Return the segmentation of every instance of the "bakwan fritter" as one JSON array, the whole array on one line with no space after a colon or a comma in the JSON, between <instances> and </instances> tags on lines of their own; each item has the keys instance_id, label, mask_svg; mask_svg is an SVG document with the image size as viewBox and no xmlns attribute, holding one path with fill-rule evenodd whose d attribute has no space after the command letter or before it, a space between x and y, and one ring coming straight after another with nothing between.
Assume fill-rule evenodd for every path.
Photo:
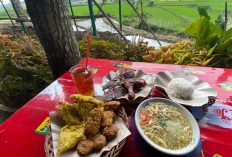
<instances>
[{"instance_id":1,"label":"bakwan fritter","mask_svg":"<svg viewBox=\"0 0 232 157\"><path fill-rule=\"evenodd\" d=\"M64 117L64 119L67 125L61 129L59 138L58 143L58 149L55 155L58 155L63 152L73 147L77 146L77 150L81 155L85 155L91 153L93 149L98 150L105 146L107 143L107 139L111 139L115 137L119 129L117 126L113 125L112 126L114 113L111 109L116 106L120 104L119 102L111 102L113 103L108 102L105 106L105 110L109 111L104 111L104 105L102 101L97 100L93 97L80 95L78 94L70 95L70 99L74 99L74 103L70 104L66 102L60 103L61 102L56 103L56 109L61 111ZM104 130L103 133L105 132L105 135L102 135L102 130Z\"/></svg>"},{"instance_id":2,"label":"bakwan fritter","mask_svg":"<svg viewBox=\"0 0 232 157\"><path fill-rule=\"evenodd\" d=\"M71 125L79 125L85 123L89 115L90 111L94 109L95 108L101 108L103 111L103 102L95 99L93 97L80 95L78 94L74 94L76 95L71 95L69 99L73 99L77 102L76 103L70 104L67 102L63 102L62 105L61 111L64 116L64 121L65 119L66 124ZM57 103L56 108L60 109L59 108L60 103Z\"/></svg>"}]
</instances>

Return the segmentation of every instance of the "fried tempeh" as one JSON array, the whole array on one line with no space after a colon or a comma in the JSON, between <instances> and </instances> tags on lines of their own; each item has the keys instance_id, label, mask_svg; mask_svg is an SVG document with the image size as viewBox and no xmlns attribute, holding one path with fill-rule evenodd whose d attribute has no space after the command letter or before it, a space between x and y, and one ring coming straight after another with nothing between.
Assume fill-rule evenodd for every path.
<instances>
[{"instance_id":1,"label":"fried tempeh","mask_svg":"<svg viewBox=\"0 0 232 157\"><path fill-rule=\"evenodd\" d=\"M100 126L102 115L103 110L102 112L102 110L98 108L94 108L90 113L85 125L85 133L89 139L90 139L94 138L98 133L100 128Z\"/></svg>"},{"instance_id":2,"label":"fried tempeh","mask_svg":"<svg viewBox=\"0 0 232 157\"><path fill-rule=\"evenodd\" d=\"M103 111L102 114L101 125L100 123L101 127L105 128L107 126L111 126L113 121L114 112L112 111Z\"/></svg>"}]
</instances>

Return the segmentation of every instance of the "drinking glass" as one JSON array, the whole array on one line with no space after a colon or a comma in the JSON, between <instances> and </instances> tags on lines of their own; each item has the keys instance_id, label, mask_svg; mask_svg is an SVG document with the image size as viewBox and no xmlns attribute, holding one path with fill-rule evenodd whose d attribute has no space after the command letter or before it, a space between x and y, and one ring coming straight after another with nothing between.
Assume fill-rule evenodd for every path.
<instances>
[{"instance_id":1,"label":"drinking glass","mask_svg":"<svg viewBox=\"0 0 232 157\"><path fill-rule=\"evenodd\" d=\"M85 95L88 96L93 96L95 92L94 89L94 80L93 82L94 76L93 71L91 66L88 65L86 70L86 65L84 64L80 64L73 66L70 70L70 72L76 87L79 94Z\"/></svg>"}]
</instances>

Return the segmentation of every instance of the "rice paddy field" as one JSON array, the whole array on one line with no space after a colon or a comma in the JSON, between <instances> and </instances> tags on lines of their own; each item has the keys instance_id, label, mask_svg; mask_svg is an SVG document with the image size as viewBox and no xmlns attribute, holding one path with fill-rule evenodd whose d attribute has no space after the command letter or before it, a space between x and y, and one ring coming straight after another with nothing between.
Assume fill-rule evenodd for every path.
<instances>
[{"instance_id":1,"label":"rice paddy field","mask_svg":"<svg viewBox=\"0 0 232 157\"><path fill-rule=\"evenodd\" d=\"M147 19L148 24L155 27L160 28L168 29L180 32L183 32L186 27L191 23L197 21L199 17L197 10L197 6L207 6L211 8L208 13L211 18L212 23L218 16L220 14L224 15L225 5L225 1L217 0L186 0L182 1L176 0L154 0L154 6L150 7L148 6L149 2L144 0L143 5L143 9L149 13L152 16ZM139 18L135 14L132 8L123 0L122 7L122 17L123 25L129 25L137 28L139 22ZM107 1L105 6L103 6L103 10L108 14L109 14L118 20L119 18L119 9L118 0L114 0L112 1ZM89 9L87 5L87 0L84 0L76 2L72 2L73 10L75 15L89 15ZM228 13L232 13L232 0L227 0ZM6 17L5 11L0 9L0 18ZM97 7L93 5L93 10L96 15L98 11ZM103 0L97 0L100 6ZM137 10L140 12L140 5ZM195 5L195 7L190 7L191 5ZM69 6L70 15L71 14L71 10Z\"/></svg>"},{"instance_id":2,"label":"rice paddy field","mask_svg":"<svg viewBox=\"0 0 232 157\"><path fill-rule=\"evenodd\" d=\"M220 13L224 15L225 5L225 1L217 0L194 0L176 1L178 0L167 1L155 0L153 8L148 6L148 1L143 1L144 10L149 12L152 16L146 20L150 25L162 28L176 30L182 33L186 27L191 23L196 21L200 18L197 11L197 7L189 7L189 5L204 6L208 6L212 8L207 12L211 18L211 23L217 18ZM122 24L135 26L139 21L138 17L134 16L135 14L133 10L128 4L124 3L122 5L122 21L128 21ZM118 4L114 4L118 1L114 1L114 3L108 3L102 7L104 11L117 19L118 19L119 15L119 9ZM74 7L73 8L75 15L89 15L88 6L79 6L78 8L78 3L73 3ZM229 13L232 12L232 0L228 0L227 3ZM96 6L93 6L93 10L95 14L99 11ZM103 1L98 1L99 5ZM140 6L138 10L140 12ZM128 22L132 20L134 22Z\"/></svg>"}]
</instances>

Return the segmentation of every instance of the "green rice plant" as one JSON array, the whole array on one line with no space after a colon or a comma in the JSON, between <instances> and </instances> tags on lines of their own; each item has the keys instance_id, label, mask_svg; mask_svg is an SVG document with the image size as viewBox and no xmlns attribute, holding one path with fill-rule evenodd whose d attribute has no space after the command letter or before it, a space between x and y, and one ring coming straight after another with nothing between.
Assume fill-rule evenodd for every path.
<instances>
[{"instance_id":1,"label":"green rice plant","mask_svg":"<svg viewBox=\"0 0 232 157\"><path fill-rule=\"evenodd\" d=\"M130 19L126 18L122 18L122 24L128 26L130 26Z\"/></svg>"},{"instance_id":2,"label":"green rice plant","mask_svg":"<svg viewBox=\"0 0 232 157\"><path fill-rule=\"evenodd\" d=\"M197 4L188 4L187 6L190 8L195 7L197 7Z\"/></svg>"},{"instance_id":3,"label":"green rice plant","mask_svg":"<svg viewBox=\"0 0 232 157\"><path fill-rule=\"evenodd\" d=\"M182 17L190 20L190 22L193 22L199 19L199 17L198 12L196 8L190 8L186 6L162 6L162 8L164 8L176 13L177 14L182 16ZM219 13L212 12L207 13L214 19L217 18L218 14Z\"/></svg>"}]
</instances>

